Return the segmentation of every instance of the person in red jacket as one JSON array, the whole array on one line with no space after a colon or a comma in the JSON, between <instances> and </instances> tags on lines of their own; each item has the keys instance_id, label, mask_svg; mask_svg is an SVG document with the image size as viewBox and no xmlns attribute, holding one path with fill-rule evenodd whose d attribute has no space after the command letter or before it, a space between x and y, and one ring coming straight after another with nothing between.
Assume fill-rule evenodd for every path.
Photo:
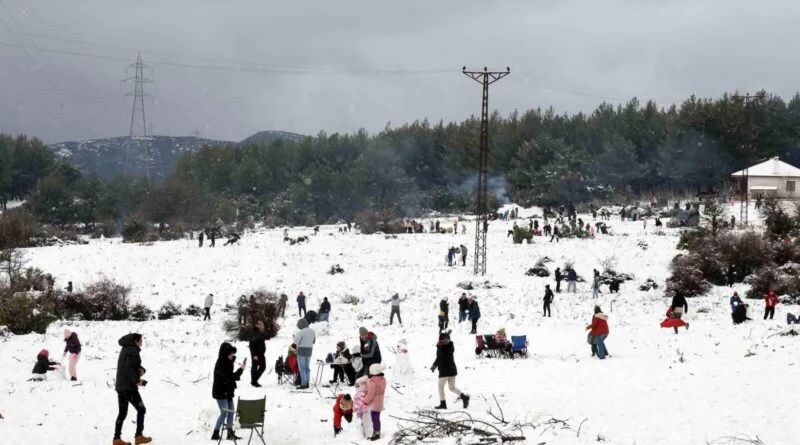
<instances>
[{"instance_id":1,"label":"person in red jacket","mask_svg":"<svg viewBox=\"0 0 800 445\"><path fill-rule=\"evenodd\" d=\"M334 415L334 436L338 435L342 430L341 425L341 420L343 416L348 423L352 422L353 414L353 402L350 394L339 394L336 398L333 409Z\"/></svg>"},{"instance_id":2,"label":"person in red jacket","mask_svg":"<svg viewBox=\"0 0 800 445\"><path fill-rule=\"evenodd\" d=\"M597 348L597 355L600 360L605 359L607 353L604 342L609 332L608 324L607 323L608 317L602 313L600 306L595 306L594 313L591 324L586 327L586 330L591 330L590 332Z\"/></svg>"},{"instance_id":3,"label":"person in red jacket","mask_svg":"<svg viewBox=\"0 0 800 445\"><path fill-rule=\"evenodd\" d=\"M775 307L778 303L778 298L775 293L774 289L770 289L768 294L764 297L765 305L764 319L765 321L769 315L769 320L772 320L775 312Z\"/></svg>"}]
</instances>

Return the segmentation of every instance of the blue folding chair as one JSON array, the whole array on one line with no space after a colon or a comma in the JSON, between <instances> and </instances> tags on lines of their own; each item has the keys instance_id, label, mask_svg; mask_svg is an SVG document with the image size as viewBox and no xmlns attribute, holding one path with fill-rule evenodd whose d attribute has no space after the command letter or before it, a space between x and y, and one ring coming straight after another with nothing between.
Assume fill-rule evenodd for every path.
<instances>
[{"instance_id":1,"label":"blue folding chair","mask_svg":"<svg viewBox=\"0 0 800 445\"><path fill-rule=\"evenodd\" d=\"M511 355L513 359L514 354L519 354L527 358L528 352L528 344L526 335L521 336L511 336L512 350L512 354Z\"/></svg>"}]
</instances>

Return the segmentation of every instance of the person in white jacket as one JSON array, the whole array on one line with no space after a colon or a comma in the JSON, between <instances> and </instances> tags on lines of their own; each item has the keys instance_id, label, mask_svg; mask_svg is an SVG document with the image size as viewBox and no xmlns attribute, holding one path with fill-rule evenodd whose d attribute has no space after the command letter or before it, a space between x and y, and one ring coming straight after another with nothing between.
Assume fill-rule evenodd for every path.
<instances>
[{"instance_id":1,"label":"person in white jacket","mask_svg":"<svg viewBox=\"0 0 800 445\"><path fill-rule=\"evenodd\" d=\"M213 303L214 298L213 294L210 294L205 298L204 303L204 312L205 310L204 318L204 322L205 320L209 320L211 319L210 314L210 310Z\"/></svg>"}]
</instances>

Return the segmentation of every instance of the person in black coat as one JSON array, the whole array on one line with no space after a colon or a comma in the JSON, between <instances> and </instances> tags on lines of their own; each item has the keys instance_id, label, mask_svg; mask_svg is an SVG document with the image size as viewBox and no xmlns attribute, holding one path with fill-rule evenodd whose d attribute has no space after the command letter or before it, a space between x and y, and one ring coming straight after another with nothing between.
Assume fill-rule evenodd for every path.
<instances>
[{"instance_id":1,"label":"person in black coat","mask_svg":"<svg viewBox=\"0 0 800 445\"><path fill-rule=\"evenodd\" d=\"M56 365L59 365L59 363L49 360L49 351L46 349L42 349L37 356L35 364L32 371L32 375L29 381L42 381L46 380L46 372L51 371L56 369Z\"/></svg>"},{"instance_id":2,"label":"person in black coat","mask_svg":"<svg viewBox=\"0 0 800 445\"><path fill-rule=\"evenodd\" d=\"M323 321L328 322L329 318L329 315L331 311L331 305L327 297L324 297L323 302L320 304L318 316L318 321L321 322Z\"/></svg>"},{"instance_id":3,"label":"person in black coat","mask_svg":"<svg viewBox=\"0 0 800 445\"><path fill-rule=\"evenodd\" d=\"M212 388L212 396L217 402L220 410L220 414L216 422L211 440L220 440L219 433L227 416L227 440L238 440L242 438L235 436L233 429L234 407L233 397L236 387L236 383L240 378L246 366L246 358L234 373L234 362L236 358L236 348L227 342L223 342L220 347L217 361L215 365Z\"/></svg>"},{"instance_id":4,"label":"person in black coat","mask_svg":"<svg viewBox=\"0 0 800 445\"><path fill-rule=\"evenodd\" d=\"M543 298L543 316L551 317L551 313L550 306L554 299L554 294L551 289L549 285L546 285L545 294Z\"/></svg>"},{"instance_id":5,"label":"person in black coat","mask_svg":"<svg viewBox=\"0 0 800 445\"><path fill-rule=\"evenodd\" d=\"M378 363L382 363L382 358L376 334L368 330L363 326L359 328L359 333L360 347L358 355L362 360L362 368L358 373L357 377L365 376L370 376L369 371L369 367L373 364Z\"/></svg>"},{"instance_id":6,"label":"person in black coat","mask_svg":"<svg viewBox=\"0 0 800 445\"><path fill-rule=\"evenodd\" d=\"M447 329L449 322L449 304L445 298L440 301L439 308L438 318L439 324L439 330L443 331Z\"/></svg>"},{"instance_id":7,"label":"person in black coat","mask_svg":"<svg viewBox=\"0 0 800 445\"><path fill-rule=\"evenodd\" d=\"M119 412L115 424L114 445L119 445L127 443L121 440L121 429L127 415L128 404L133 405L137 412L135 439L137 444L149 443L153 440L149 437L143 436L144 420L146 409L139 392L139 387L144 387L148 382L142 378L146 370L141 365L140 353L143 343L142 334L132 333L119 338L118 344L122 347L119 354L116 374L115 389L118 394L118 404Z\"/></svg>"},{"instance_id":8,"label":"person in black coat","mask_svg":"<svg viewBox=\"0 0 800 445\"><path fill-rule=\"evenodd\" d=\"M457 369L454 360L454 346L450 338L449 333L444 332L439 334L439 340L436 345L436 358L431 367L431 372L435 372L438 367L439 373L438 388L440 403L435 409L447 409L444 390L445 384L447 384L450 391L458 395L462 401L464 409L468 407L470 396L466 395L455 386L455 382L457 374Z\"/></svg>"},{"instance_id":9,"label":"person in black coat","mask_svg":"<svg viewBox=\"0 0 800 445\"><path fill-rule=\"evenodd\" d=\"M256 325L253 334L249 343L250 354L253 361L251 367L251 385L255 387L261 387L258 381L266 369L266 362L265 355L266 349L265 342L266 340L264 322L260 320L256 322Z\"/></svg>"},{"instance_id":10,"label":"person in black coat","mask_svg":"<svg viewBox=\"0 0 800 445\"><path fill-rule=\"evenodd\" d=\"M554 274L555 275L556 287L556 292L559 293L561 292L560 288L561 284L561 282L564 278L564 276L561 271L560 267L557 267Z\"/></svg>"},{"instance_id":11,"label":"person in black coat","mask_svg":"<svg viewBox=\"0 0 800 445\"><path fill-rule=\"evenodd\" d=\"M469 301L466 293L462 293L462 294L458 301L459 315L459 323L467 319L467 316L469 308Z\"/></svg>"},{"instance_id":12,"label":"person in black coat","mask_svg":"<svg viewBox=\"0 0 800 445\"><path fill-rule=\"evenodd\" d=\"M676 292L672 300L671 307L673 308L672 317L680 319L684 313L688 313L688 304L684 296L680 293Z\"/></svg>"}]
</instances>

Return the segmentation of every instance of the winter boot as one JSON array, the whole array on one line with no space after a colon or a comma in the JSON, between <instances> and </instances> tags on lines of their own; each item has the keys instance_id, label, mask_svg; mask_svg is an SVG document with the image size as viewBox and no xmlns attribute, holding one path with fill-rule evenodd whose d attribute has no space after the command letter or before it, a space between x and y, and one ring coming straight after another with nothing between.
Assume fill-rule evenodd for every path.
<instances>
[{"instance_id":1,"label":"winter boot","mask_svg":"<svg viewBox=\"0 0 800 445\"><path fill-rule=\"evenodd\" d=\"M375 441L380 439L380 432L374 432L372 436L368 439L371 441Z\"/></svg>"},{"instance_id":2,"label":"winter boot","mask_svg":"<svg viewBox=\"0 0 800 445\"><path fill-rule=\"evenodd\" d=\"M127 442L121 439L114 439L112 443L112 445L131 445L131 443L129 442Z\"/></svg>"},{"instance_id":3,"label":"winter boot","mask_svg":"<svg viewBox=\"0 0 800 445\"><path fill-rule=\"evenodd\" d=\"M462 394L458 397L462 400L464 409L467 409L469 405L470 396L469 396L465 394Z\"/></svg>"},{"instance_id":4,"label":"winter boot","mask_svg":"<svg viewBox=\"0 0 800 445\"><path fill-rule=\"evenodd\" d=\"M146 444L151 442L153 438L146 436L136 436L134 441L135 445Z\"/></svg>"},{"instance_id":5,"label":"winter boot","mask_svg":"<svg viewBox=\"0 0 800 445\"><path fill-rule=\"evenodd\" d=\"M77 377L72 376L70 380L72 381L76 381L78 380Z\"/></svg>"},{"instance_id":6,"label":"winter boot","mask_svg":"<svg viewBox=\"0 0 800 445\"><path fill-rule=\"evenodd\" d=\"M214 430L212 435L211 440L219 440L220 438L219 431L220 430L216 429Z\"/></svg>"},{"instance_id":7,"label":"winter boot","mask_svg":"<svg viewBox=\"0 0 800 445\"><path fill-rule=\"evenodd\" d=\"M227 431L227 435L226 439L229 440L242 440L242 437L236 436L233 430L231 429Z\"/></svg>"},{"instance_id":8,"label":"winter boot","mask_svg":"<svg viewBox=\"0 0 800 445\"><path fill-rule=\"evenodd\" d=\"M447 409L446 401L442 400L439 405L434 408L436 409Z\"/></svg>"},{"instance_id":9,"label":"winter boot","mask_svg":"<svg viewBox=\"0 0 800 445\"><path fill-rule=\"evenodd\" d=\"M687 322L685 326L687 331L689 330L689 323Z\"/></svg>"}]
</instances>

